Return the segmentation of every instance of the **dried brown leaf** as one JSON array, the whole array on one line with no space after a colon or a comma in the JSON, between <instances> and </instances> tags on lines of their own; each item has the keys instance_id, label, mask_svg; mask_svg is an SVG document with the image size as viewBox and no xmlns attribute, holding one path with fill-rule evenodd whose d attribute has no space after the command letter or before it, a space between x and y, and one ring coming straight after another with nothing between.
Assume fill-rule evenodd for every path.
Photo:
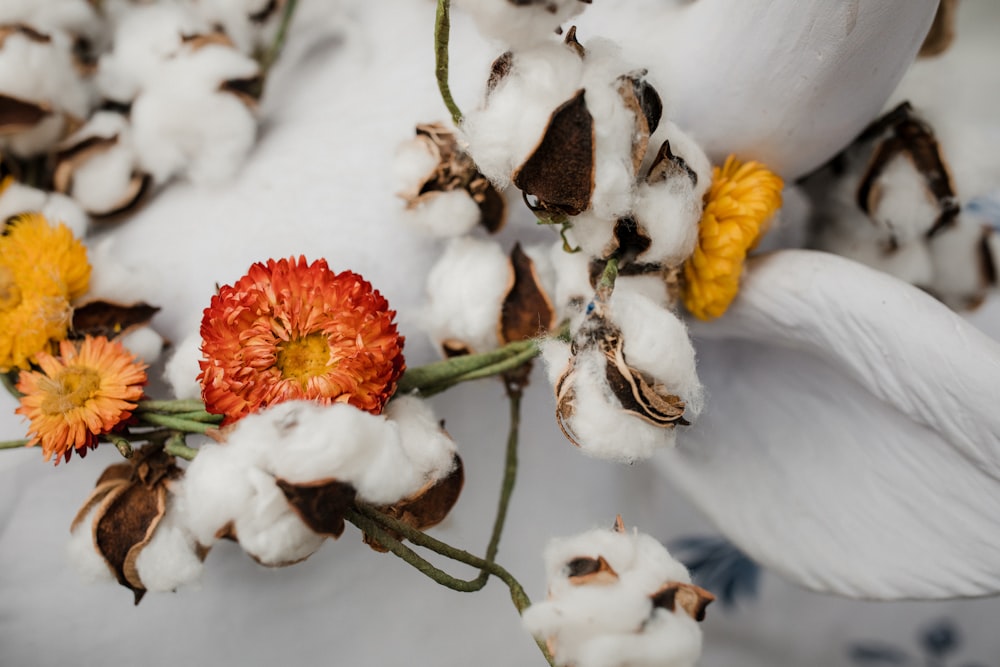
<instances>
[{"instance_id":1,"label":"dried brown leaf","mask_svg":"<svg viewBox=\"0 0 1000 667\"><path fill-rule=\"evenodd\" d=\"M113 338L136 327L148 324L152 318L160 309L145 303L138 303L131 305L122 305L104 301L94 301L78 307L74 310L72 320L72 327L74 334L81 337L87 335Z\"/></svg>"}]
</instances>

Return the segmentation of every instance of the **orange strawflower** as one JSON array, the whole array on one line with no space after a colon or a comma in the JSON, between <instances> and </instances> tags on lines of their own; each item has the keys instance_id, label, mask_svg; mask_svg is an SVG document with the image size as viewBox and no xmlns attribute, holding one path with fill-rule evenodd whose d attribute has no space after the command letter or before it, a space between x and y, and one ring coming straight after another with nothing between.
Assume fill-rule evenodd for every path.
<instances>
[{"instance_id":1,"label":"orange strawflower","mask_svg":"<svg viewBox=\"0 0 1000 667\"><path fill-rule=\"evenodd\" d=\"M139 361L119 343L106 338L88 336L79 344L66 340L60 341L58 358L41 351L37 356L37 362L43 371L22 371L17 389L24 394L16 411L29 419L30 446L40 442L46 462L55 456L57 465L61 457L68 461L74 449L82 457L98 445L98 436L110 432L129 418L143 392L146 381L145 364Z\"/></svg>"},{"instance_id":2,"label":"orange strawflower","mask_svg":"<svg viewBox=\"0 0 1000 667\"><path fill-rule=\"evenodd\" d=\"M207 411L225 415L224 425L271 404L296 399L308 399L328 404L341 401L377 415L393 393L404 368L403 337L399 336L386 300L359 275L346 271L335 275L322 259L308 265L304 257L258 262L235 285L222 287L204 313L201 328L203 357L200 376Z\"/></svg>"}]
</instances>

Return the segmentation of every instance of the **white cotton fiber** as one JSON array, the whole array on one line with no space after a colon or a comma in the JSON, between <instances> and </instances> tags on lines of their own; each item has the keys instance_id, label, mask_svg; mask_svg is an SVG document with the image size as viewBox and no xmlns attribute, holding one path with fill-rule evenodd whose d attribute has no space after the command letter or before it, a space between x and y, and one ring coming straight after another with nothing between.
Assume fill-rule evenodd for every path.
<instances>
[{"instance_id":1,"label":"white cotton fiber","mask_svg":"<svg viewBox=\"0 0 1000 667\"><path fill-rule=\"evenodd\" d=\"M141 551L135 562L138 575L145 588L150 591L157 592L173 591L180 586L195 582L200 576L203 568L202 561L196 553L197 546L193 537L185 528L177 514L172 496L168 501L166 512L159 522L151 540Z\"/></svg>"},{"instance_id":2,"label":"white cotton fiber","mask_svg":"<svg viewBox=\"0 0 1000 667\"><path fill-rule=\"evenodd\" d=\"M985 294L987 283L984 273L983 240L989 229L969 214L964 213L956 219L951 227L942 230L926 243L933 271L931 281L923 284L953 309L965 309L977 304Z\"/></svg>"},{"instance_id":3,"label":"white cotton fiber","mask_svg":"<svg viewBox=\"0 0 1000 667\"><path fill-rule=\"evenodd\" d=\"M284 566L303 560L319 549L325 537L317 534L305 525L289 504L284 494L275 483L274 477L258 469L251 468L246 471L251 493L245 504L241 506L235 517L234 528L241 547L261 564L271 566Z\"/></svg>"},{"instance_id":4,"label":"white cotton fiber","mask_svg":"<svg viewBox=\"0 0 1000 667\"><path fill-rule=\"evenodd\" d=\"M201 385L197 378L200 371L199 361L202 357L201 348L202 339L199 333L195 332L185 337L180 343L175 346L172 354L166 362L164 370L164 378L171 388L175 398L180 399L201 399Z\"/></svg>"},{"instance_id":5,"label":"white cotton fiber","mask_svg":"<svg viewBox=\"0 0 1000 667\"><path fill-rule=\"evenodd\" d=\"M571 241L583 252L579 253L589 258L597 258L602 259L607 257L618 248L614 238L614 230L617 219L597 215L591 210L587 210L571 219Z\"/></svg>"},{"instance_id":6,"label":"white cotton fiber","mask_svg":"<svg viewBox=\"0 0 1000 667\"><path fill-rule=\"evenodd\" d=\"M186 469L184 476L177 485L177 507L179 519L200 545L209 546L216 542L218 532L237 516L255 493L249 481L250 464L236 455L231 446L207 444L200 447L198 454Z\"/></svg>"},{"instance_id":7,"label":"white cotton fiber","mask_svg":"<svg viewBox=\"0 0 1000 667\"><path fill-rule=\"evenodd\" d=\"M664 385L668 392L680 396L685 402L684 417L692 423L701 412L704 402L704 391L696 372L695 352L685 325L675 314L659 305L645 296L630 291L625 284L616 288L611 298L612 318L620 328L625 341L623 350L627 364L648 374Z\"/></svg>"},{"instance_id":8,"label":"white cotton fiber","mask_svg":"<svg viewBox=\"0 0 1000 667\"><path fill-rule=\"evenodd\" d=\"M683 159L687 166L694 171L697 181L693 193L696 198L701 200L710 187L712 182L713 169L710 159L695 138L683 131L673 122L664 117L650 139L649 147L639 174L645 176L663 143L669 141L672 154Z\"/></svg>"},{"instance_id":9,"label":"white cotton fiber","mask_svg":"<svg viewBox=\"0 0 1000 667\"><path fill-rule=\"evenodd\" d=\"M701 199L695 196L690 182L685 178L664 181L654 184L642 183L638 189L638 195L634 211L634 218L651 241L649 248L640 255L640 260L672 266L680 265L693 253L697 238L702 209Z\"/></svg>"},{"instance_id":10,"label":"white cotton fiber","mask_svg":"<svg viewBox=\"0 0 1000 667\"><path fill-rule=\"evenodd\" d=\"M417 477L423 483L435 481L447 476L453 470L456 444L443 428L439 419L428 402L413 396L397 396L386 407L384 415L398 426L401 446L408 462L414 469Z\"/></svg>"},{"instance_id":11,"label":"white cotton fiber","mask_svg":"<svg viewBox=\"0 0 1000 667\"><path fill-rule=\"evenodd\" d=\"M269 46L279 23L283 11L284 3L273 0L186 0L207 24L220 27L242 53L250 55L262 47Z\"/></svg>"},{"instance_id":12,"label":"white cotton fiber","mask_svg":"<svg viewBox=\"0 0 1000 667\"><path fill-rule=\"evenodd\" d=\"M406 220L423 233L436 238L446 238L460 236L471 232L481 220L481 210L466 189L457 189L450 191L431 192L422 196L419 201L405 209Z\"/></svg>"},{"instance_id":13,"label":"white cotton fiber","mask_svg":"<svg viewBox=\"0 0 1000 667\"><path fill-rule=\"evenodd\" d=\"M468 237L460 237L449 241L442 255L428 275L427 287L428 301L421 323L437 346L451 340L462 342L474 352L485 352L499 346L497 331L502 302L513 282L513 272L508 258L496 242Z\"/></svg>"},{"instance_id":14,"label":"white cotton fiber","mask_svg":"<svg viewBox=\"0 0 1000 667\"><path fill-rule=\"evenodd\" d=\"M66 548L67 556L72 566L86 583L92 583L100 581L115 581L114 576L107 563L97 550L94 543L93 528L94 513L99 506L95 506L70 534L70 539L67 543Z\"/></svg>"},{"instance_id":15,"label":"white cotton fiber","mask_svg":"<svg viewBox=\"0 0 1000 667\"><path fill-rule=\"evenodd\" d=\"M164 339L151 327L147 325L136 327L120 335L115 339L138 359L150 366L157 361L164 348Z\"/></svg>"},{"instance_id":16,"label":"white cotton fiber","mask_svg":"<svg viewBox=\"0 0 1000 667\"><path fill-rule=\"evenodd\" d=\"M589 270L590 256L584 252L566 252L561 241L557 241L550 248L550 262L555 278L555 285L552 293L553 301L557 314L557 320L561 321L574 318L581 314L587 303L592 299L594 291L589 281Z\"/></svg>"},{"instance_id":17,"label":"white cotton fiber","mask_svg":"<svg viewBox=\"0 0 1000 667\"><path fill-rule=\"evenodd\" d=\"M135 98L144 87L155 83L159 75L159 69L165 62L178 56L183 48L182 36L204 34L211 31L208 24L188 8L176 3L160 3L143 6L131 6L121 13L113 38L113 50L102 55L99 61L96 81L101 94L110 99L121 102L127 102Z\"/></svg>"},{"instance_id":18,"label":"white cotton fiber","mask_svg":"<svg viewBox=\"0 0 1000 667\"><path fill-rule=\"evenodd\" d=\"M92 268L88 292L83 301L104 300L120 304L135 304L143 302L147 295L156 291L155 277L148 268L141 267L131 263L129 257L118 250L114 237L108 236L87 244L88 259Z\"/></svg>"},{"instance_id":19,"label":"white cotton fiber","mask_svg":"<svg viewBox=\"0 0 1000 667\"><path fill-rule=\"evenodd\" d=\"M94 6L86 0L4 0L0 5L0 25L13 25L18 24L27 25L43 33L59 30L77 34L92 36L100 31L100 21Z\"/></svg>"},{"instance_id":20,"label":"white cotton fiber","mask_svg":"<svg viewBox=\"0 0 1000 667\"><path fill-rule=\"evenodd\" d=\"M403 196L416 195L423 184L432 176L438 165L439 159L431 141L423 135L418 135L398 144L391 166L391 171L395 189Z\"/></svg>"},{"instance_id":21,"label":"white cotton fiber","mask_svg":"<svg viewBox=\"0 0 1000 667\"><path fill-rule=\"evenodd\" d=\"M554 110L573 96L579 88L583 72L583 62L573 49L561 43L547 43L530 49L514 53L510 72L488 96L484 107L467 112L461 128L465 134L471 154L479 170L501 190L509 185L513 170L521 165L538 145Z\"/></svg>"},{"instance_id":22,"label":"white cotton fiber","mask_svg":"<svg viewBox=\"0 0 1000 667\"><path fill-rule=\"evenodd\" d=\"M631 69L622 61L618 45L608 40L596 38L586 41L586 54L580 87L585 89L585 100L594 122L595 154L594 187L591 204L592 213L599 219L613 220L628 213L633 204L635 177L632 156L632 148L636 125L635 114L627 108L618 90L621 83L618 78Z\"/></svg>"},{"instance_id":23,"label":"white cotton fiber","mask_svg":"<svg viewBox=\"0 0 1000 667\"><path fill-rule=\"evenodd\" d=\"M885 166L875 184L869 200L869 213L873 222L885 229L886 233L902 245L921 238L930 231L940 214L940 207L928 189L926 179L916 168L911 159L903 154L898 154Z\"/></svg>"},{"instance_id":24,"label":"white cotton fiber","mask_svg":"<svg viewBox=\"0 0 1000 667\"><path fill-rule=\"evenodd\" d=\"M135 101L132 108L133 139L139 165L159 183L181 174L197 184L218 184L231 178L240 167L255 142L257 124L253 112L235 95L217 90L225 80L249 78L258 74L257 63L232 49L211 45L170 60L157 69L156 78Z\"/></svg>"},{"instance_id":25,"label":"white cotton fiber","mask_svg":"<svg viewBox=\"0 0 1000 667\"><path fill-rule=\"evenodd\" d=\"M586 8L587 3L580 0L537 0L533 2L516 4L508 0L456 0L455 6L472 15L478 29L486 36L498 39L516 48L524 48L555 39L554 33L566 22Z\"/></svg>"},{"instance_id":26,"label":"white cotton fiber","mask_svg":"<svg viewBox=\"0 0 1000 667\"><path fill-rule=\"evenodd\" d=\"M645 625L642 633L628 633L608 634L586 639L577 650L574 667L694 667L702 652L702 632L695 620L684 614L673 613L663 609L657 609Z\"/></svg>"},{"instance_id":27,"label":"white cotton fiber","mask_svg":"<svg viewBox=\"0 0 1000 667\"><path fill-rule=\"evenodd\" d=\"M41 213L51 225L65 224L73 233L76 238L81 239L85 236L89 223L89 219L85 212L71 199L57 193L49 193L13 181L0 194L0 221L5 221L11 217L22 213L33 212Z\"/></svg>"}]
</instances>

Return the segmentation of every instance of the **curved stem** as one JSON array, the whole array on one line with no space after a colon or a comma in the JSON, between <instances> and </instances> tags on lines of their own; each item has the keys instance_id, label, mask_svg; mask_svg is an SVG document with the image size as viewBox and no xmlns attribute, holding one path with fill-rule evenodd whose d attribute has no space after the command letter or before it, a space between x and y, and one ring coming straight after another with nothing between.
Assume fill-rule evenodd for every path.
<instances>
[{"instance_id":1,"label":"curved stem","mask_svg":"<svg viewBox=\"0 0 1000 667\"><path fill-rule=\"evenodd\" d=\"M181 413L199 411L203 411L205 407L204 403L200 400L196 399L183 399L179 400L146 400L138 402L137 411L142 412Z\"/></svg>"},{"instance_id":2,"label":"curved stem","mask_svg":"<svg viewBox=\"0 0 1000 667\"><path fill-rule=\"evenodd\" d=\"M186 445L185 437L183 433L173 433L167 440L164 445L164 451L169 454L189 461L194 459L197 454L197 450Z\"/></svg>"},{"instance_id":3,"label":"curved stem","mask_svg":"<svg viewBox=\"0 0 1000 667\"><path fill-rule=\"evenodd\" d=\"M436 78L443 102L449 111L456 126L460 125L463 118L462 113L453 99L448 81L449 63L450 13L450 0L438 0L437 5L434 36L435 45Z\"/></svg>"},{"instance_id":4,"label":"curved stem","mask_svg":"<svg viewBox=\"0 0 1000 667\"><path fill-rule=\"evenodd\" d=\"M516 481L518 465L518 447L521 401L523 394L521 390L508 384L507 389L510 411L510 420L505 459L504 475L492 532L485 554L485 560L494 564L498 552L499 544L506 518L509 504ZM490 571L483 569L477 579L486 583Z\"/></svg>"},{"instance_id":5,"label":"curved stem","mask_svg":"<svg viewBox=\"0 0 1000 667\"><path fill-rule=\"evenodd\" d=\"M211 430L216 429L217 425L204 423L156 413L142 413L138 415L141 420L148 423L161 426L184 432L204 434Z\"/></svg>"}]
</instances>

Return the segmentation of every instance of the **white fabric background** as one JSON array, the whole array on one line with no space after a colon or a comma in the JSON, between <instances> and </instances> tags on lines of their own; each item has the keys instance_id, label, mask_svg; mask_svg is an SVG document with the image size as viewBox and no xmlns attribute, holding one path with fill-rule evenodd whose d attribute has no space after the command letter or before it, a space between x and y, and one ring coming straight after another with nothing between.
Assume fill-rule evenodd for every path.
<instances>
[{"instance_id":1,"label":"white fabric background","mask_svg":"<svg viewBox=\"0 0 1000 667\"><path fill-rule=\"evenodd\" d=\"M391 556L375 554L362 545L353 528L301 565L279 570L262 569L232 544L220 544L209 556L200 589L149 596L135 609L125 588L82 585L66 562L64 550L70 520L101 469L119 456L113 449L103 450L54 469L30 451L0 452L0 665L146 665L205 664L483 665L542 664L534 644L521 629L505 589L495 580L481 593L469 595L441 589ZM410 135L415 122L445 117L432 80L431 3L379 0L377 8L358 4L320 22L317 2L304 4L285 59L276 70L261 111L264 120L259 145L233 185L209 190L174 183L130 222L106 231L160 312L153 324L175 342L195 329L215 284L236 280L253 260L301 254L364 274L397 308L411 366L434 358L415 323L435 245L405 230L388 173L393 145ZM545 595L540 552L547 538L610 523L619 511L627 522L663 539L715 531L651 465L624 467L586 459L565 442L552 420L553 402L543 376L538 372L528 396L521 448L521 470L499 558L535 598ZM812 594L765 574L760 599L733 612L710 607L705 627L704 667L845 666L850 641L878 638L917 654L915 634L922 625L944 616L954 617L966 636L963 661L1000 666L1000 601L993 599L923 603L870 603ZM481 382L434 399L466 461L467 487L453 514L434 534L478 552L487 540L500 473L507 412L498 383ZM992 41L1000 11L992 0L965 0L957 54L913 76L911 97L968 121L995 139L997 134L998 48ZM743 343L700 342L700 368L709 390L725 404L740 398L725 394L729 376L748 359L769 360L776 371L755 376L759 392L808 372L834 372L809 354ZM469 21L455 16L452 82L461 105L473 104L494 48L478 39ZM13 414L14 400L0 396L0 439L22 437L23 426ZM971 320L996 338L1000 335L1000 307L995 296ZM810 414L792 414L788 423L809 423ZM745 429L781 427L746 423ZM546 238L542 230L518 234Z\"/></svg>"}]
</instances>

